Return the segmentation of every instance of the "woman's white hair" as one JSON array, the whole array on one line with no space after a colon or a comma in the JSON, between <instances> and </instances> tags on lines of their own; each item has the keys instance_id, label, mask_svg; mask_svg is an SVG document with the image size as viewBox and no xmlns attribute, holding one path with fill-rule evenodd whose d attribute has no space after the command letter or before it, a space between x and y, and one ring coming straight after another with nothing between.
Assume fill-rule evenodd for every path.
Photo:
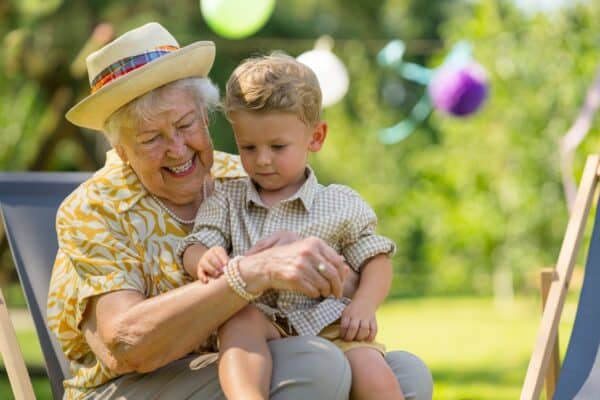
<instances>
[{"instance_id":1,"label":"woman's white hair","mask_svg":"<svg viewBox=\"0 0 600 400\"><path fill-rule=\"evenodd\" d=\"M104 132L108 139L112 145L118 144L123 127L133 127L148 120L152 117L166 110L168 106L162 102L162 93L167 90L179 90L186 91L192 95L199 110L205 108L209 113L220 107L219 98L219 91L216 85L208 78L184 78L170 83L155 89L139 97L118 109L107 119L104 125Z\"/></svg>"}]
</instances>

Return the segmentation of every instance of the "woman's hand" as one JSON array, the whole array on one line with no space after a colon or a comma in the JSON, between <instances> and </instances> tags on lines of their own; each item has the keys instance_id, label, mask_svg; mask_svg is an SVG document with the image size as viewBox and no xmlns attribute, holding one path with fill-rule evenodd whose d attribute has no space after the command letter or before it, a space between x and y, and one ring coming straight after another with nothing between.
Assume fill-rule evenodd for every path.
<instances>
[{"instance_id":1,"label":"woman's hand","mask_svg":"<svg viewBox=\"0 0 600 400\"><path fill-rule=\"evenodd\" d=\"M377 308L365 301L355 300L350 303L344 310L341 317L340 332L340 337L346 341L361 341L365 340L370 342L374 340L378 329L375 313Z\"/></svg>"},{"instance_id":2,"label":"woman's hand","mask_svg":"<svg viewBox=\"0 0 600 400\"><path fill-rule=\"evenodd\" d=\"M300 235L292 231L286 230L282 230L275 233L256 242L244 255L252 255L273 247L280 246L292 243L298 241L302 239Z\"/></svg>"},{"instance_id":3,"label":"woman's hand","mask_svg":"<svg viewBox=\"0 0 600 400\"><path fill-rule=\"evenodd\" d=\"M247 256L240 260L239 266L242 277L247 284L246 289L252 293L259 293L267 289L285 290L299 292L313 298L330 296L341 297L343 285L348 269L342 257L321 239L314 237L310 237L287 245L274 247L256 254Z\"/></svg>"}]
</instances>

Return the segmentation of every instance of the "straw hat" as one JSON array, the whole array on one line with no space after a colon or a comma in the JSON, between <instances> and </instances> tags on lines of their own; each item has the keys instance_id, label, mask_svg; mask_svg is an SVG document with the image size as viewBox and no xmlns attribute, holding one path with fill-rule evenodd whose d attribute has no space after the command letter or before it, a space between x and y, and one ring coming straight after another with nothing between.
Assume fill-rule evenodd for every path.
<instances>
[{"instance_id":1,"label":"straw hat","mask_svg":"<svg viewBox=\"0 0 600 400\"><path fill-rule=\"evenodd\" d=\"M99 50L89 55L86 60L91 90L91 94L70 109L65 117L75 125L96 130L102 130L106 119L119 108L136 98L156 88L176 80L189 77L206 77L213 63L215 55L215 47L213 42L207 41L196 42L181 48L173 36L160 24L153 22L127 32Z\"/></svg>"}]
</instances>

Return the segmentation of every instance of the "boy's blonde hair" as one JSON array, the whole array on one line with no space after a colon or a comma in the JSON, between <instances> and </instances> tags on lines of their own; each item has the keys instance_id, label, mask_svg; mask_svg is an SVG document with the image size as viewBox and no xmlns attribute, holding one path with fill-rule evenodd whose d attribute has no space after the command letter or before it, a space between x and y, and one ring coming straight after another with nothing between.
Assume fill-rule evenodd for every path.
<instances>
[{"instance_id":1,"label":"boy's blonde hair","mask_svg":"<svg viewBox=\"0 0 600 400\"><path fill-rule=\"evenodd\" d=\"M270 55L255 57L247 59L234 70L226 85L225 111L229 119L233 111L240 110L261 113L275 111L290 113L294 114L309 127L320 121L322 95L316 75L309 67L292 57L282 53L274 53Z\"/></svg>"}]
</instances>

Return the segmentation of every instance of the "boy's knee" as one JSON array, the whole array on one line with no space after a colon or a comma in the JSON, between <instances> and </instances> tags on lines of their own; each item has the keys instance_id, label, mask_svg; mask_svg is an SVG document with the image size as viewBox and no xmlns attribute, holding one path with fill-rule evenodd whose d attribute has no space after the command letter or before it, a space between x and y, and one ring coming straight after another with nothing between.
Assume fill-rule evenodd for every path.
<instances>
[{"instance_id":1,"label":"boy's knee","mask_svg":"<svg viewBox=\"0 0 600 400\"><path fill-rule=\"evenodd\" d=\"M240 332L261 332L265 331L267 326L270 322L266 316L258 309L252 305L248 305L230 318L219 328L219 334L232 330Z\"/></svg>"}]
</instances>

